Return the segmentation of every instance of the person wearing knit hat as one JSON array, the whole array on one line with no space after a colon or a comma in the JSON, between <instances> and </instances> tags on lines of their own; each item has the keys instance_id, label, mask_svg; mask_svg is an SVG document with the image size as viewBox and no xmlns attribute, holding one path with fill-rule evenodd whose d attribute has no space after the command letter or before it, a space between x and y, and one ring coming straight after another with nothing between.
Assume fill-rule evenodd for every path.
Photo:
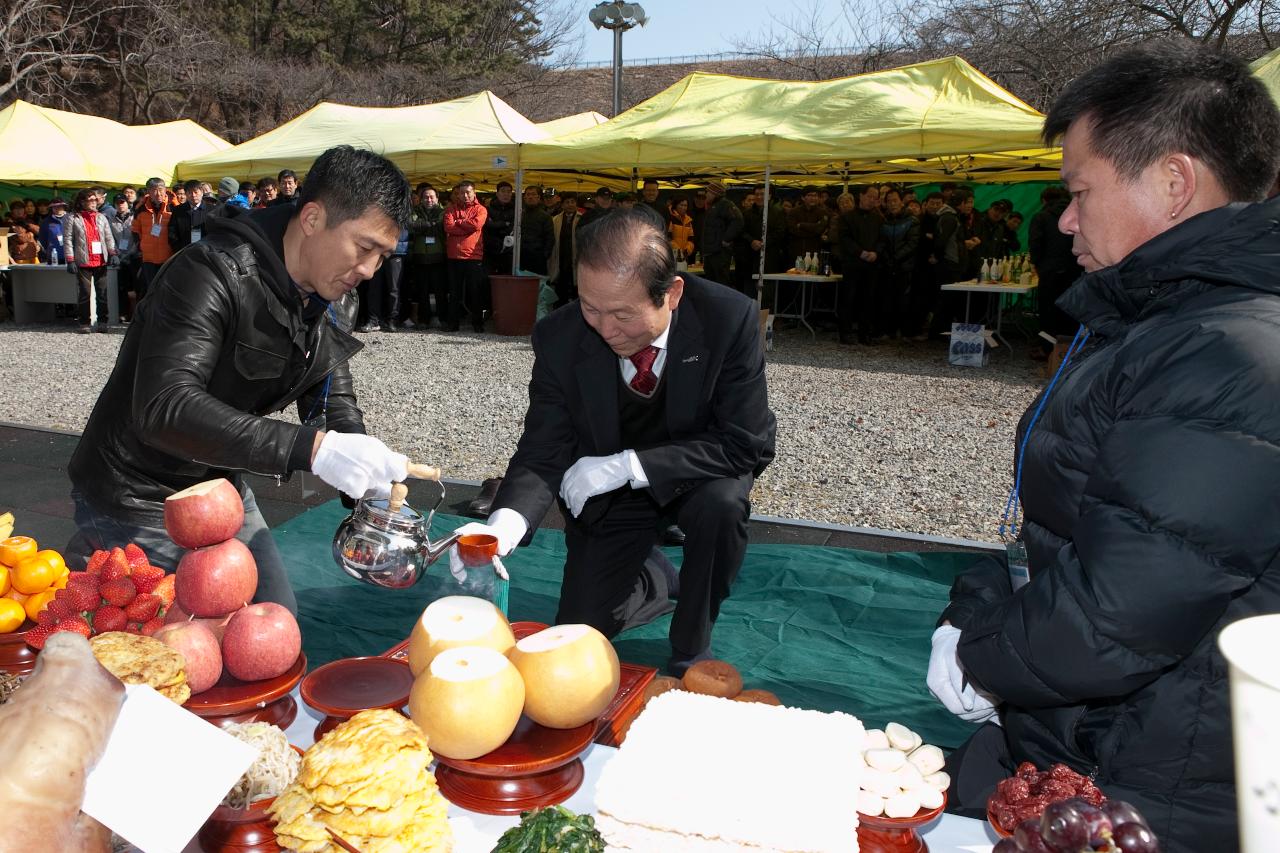
<instances>
[{"instance_id":1,"label":"person wearing knit hat","mask_svg":"<svg viewBox=\"0 0 1280 853\"><path fill-rule=\"evenodd\" d=\"M726 197L724 184L718 180L706 181L707 201L707 211L702 222L701 249L706 278L733 288L736 282L730 270L736 241L743 228L744 220L741 210Z\"/></svg>"},{"instance_id":2,"label":"person wearing knit hat","mask_svg":"<svg viewBox=\"0 0 1280 853\"><path fill-rule=\"evenodd\" d=\"M240 184L234 177L226 176L219 181L218 188L218 198L221 203L232 206L246 208L250 207L248 200L239 192Z\"/></svg>"}]
</instances>

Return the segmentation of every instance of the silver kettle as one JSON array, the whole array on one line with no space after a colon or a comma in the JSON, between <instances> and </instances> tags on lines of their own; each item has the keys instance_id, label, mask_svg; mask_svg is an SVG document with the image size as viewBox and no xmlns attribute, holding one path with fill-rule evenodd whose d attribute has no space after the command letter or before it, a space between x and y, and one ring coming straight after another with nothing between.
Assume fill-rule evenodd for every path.
<instances>
[{"instance_id":1,"label":"silver kettle","mask_svg":"<svg viewBox=\"0 0 1280 853\"><path fill-rule=\"evenodd\" d=\"M440 496L425 517L405 502L408 490L403 483L393 483L389 499L359 500L351 513L339 526L335 534L332 548L335 561L346 574L365 583L386 588L406 588L419 581L429 565L434 562L454 544L458 537L456 533L436 542L430 541L429 532L434 513L444 501L445 489L437 468L410 462L409 475L418 479L434 480L440 487Z\"/></svg>"}]
</instances>

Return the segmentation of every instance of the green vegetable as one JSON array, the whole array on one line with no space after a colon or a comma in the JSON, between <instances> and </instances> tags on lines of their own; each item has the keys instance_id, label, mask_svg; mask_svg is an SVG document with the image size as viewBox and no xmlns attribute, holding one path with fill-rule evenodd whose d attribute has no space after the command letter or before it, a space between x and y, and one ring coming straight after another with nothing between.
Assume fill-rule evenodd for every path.
<instances>
[{"instance_id":1,"label":"green vegetable","mask_svg":"<svg viewBox=\"0 0 1280 853\"><path fill-rule=\"evenodd\" d=\"M604 839L596 829L593 817L586 815L577 815L561 806L554 806L522 813L520 825L510 829L502 835L492 853L603 853L605 846Z\"/></svg>"}]
</instances>

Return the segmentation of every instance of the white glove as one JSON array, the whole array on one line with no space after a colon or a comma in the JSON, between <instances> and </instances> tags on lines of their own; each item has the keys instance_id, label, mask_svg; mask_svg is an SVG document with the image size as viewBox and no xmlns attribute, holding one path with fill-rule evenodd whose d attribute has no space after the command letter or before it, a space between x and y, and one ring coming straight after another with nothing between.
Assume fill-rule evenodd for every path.
<instances>
[{"instance_id":1,"label":"white glove","mask_svg":"<svg viewBox=\"0 0 1280 853\"><path fill-rule=\"evenodd\" d=\"M510 248L514 247L515 239L513 235L506 235L503 239L503 248Z\"/></svg>"},{"instance_id":2,"label":"white glove","mask_svg":"<svg viewBox=\"0 0 1280 853\"><path fill-rule=\"evenodd\" d=\"M578 516L589 498L612 491L631 482L634 476L630 458L634 451L627 450L605 457L581 457L564 474L559 494L565 501L574 517Z\"/></svg>"},{"instance_id":3,"label":"white glove","mask_svg":"<svg viewBox=\"0 0 1280 853\"><path fill-rule=\"evenodd\" d=\"M325 482L354 499L389 498L391 483L406 480L408 472L406 456L392 451L380 440L363 434L331 432L325 434L312 465L312 472Z\"/></svg>"},{"instance_id":4,"label":"white glove","mask_svg":"<svg viewBox=\"0 0 1280 853\"><path fill-rule=\"evenodd\" d=\"M999 724L995 698L979 691L969 684L958 659L958 644L961 634L961 630L950 625L943 625L936 629L932 637L932 647L927 676L927 684L931 692L950 712L971 723L984 723L992 720Z\"/></svg>"},{"instance_id":5,"label":"white glove","mask_svg":"<svg viewBox=\"0 0 1280 853\"><path fill-rule=\"evenodd\" d=\"M517 511L507 508L499 508L491 514L487 523L472 522L464 525L455 531L458 535L484 534L496 536L498 543L498 552L492 562L499 577L509 580L509 576L500 558L508 555L521 541L528 529L527 521ZM465 580L466 570L455 543L449 550L450 571L459 582Z\"/></svg>"}]
</instances>

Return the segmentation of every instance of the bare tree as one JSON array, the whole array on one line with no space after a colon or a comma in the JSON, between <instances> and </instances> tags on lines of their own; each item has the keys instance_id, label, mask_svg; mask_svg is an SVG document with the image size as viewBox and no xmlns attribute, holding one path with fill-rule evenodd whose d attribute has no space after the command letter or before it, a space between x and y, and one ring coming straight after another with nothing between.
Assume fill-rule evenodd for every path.
<instances>
[{"instance_id":1,"label":"bare tree","mask_svg":"<svg viewBox=\"0 0 1280 853\"><path fill-rule=\"evenodd\" d=\"M18 98L37 100L49 105L70 106L72 94L84 71L100 62L100 52L106 41L106 19L120 10L120 5L86 0L7 0L0 22L0 101Z\"/></svg>"},{"instance_id":2,"label":"bare tree","mask_svg":"<svg viewBox=\"0 0 1280 853\"><path fill-rule=\"evenodd\" d=\"M837 6L817 0L808 0L807 5L798 4L783 13L769 12L770 22L755 35L733 41L735 48L747 59L754 60L764 73L782 79L827 79L878 70L911 61L896 28L897 13L890 0L870 0L860 3L844 0Z\"/></svg>"}]
</instances>

